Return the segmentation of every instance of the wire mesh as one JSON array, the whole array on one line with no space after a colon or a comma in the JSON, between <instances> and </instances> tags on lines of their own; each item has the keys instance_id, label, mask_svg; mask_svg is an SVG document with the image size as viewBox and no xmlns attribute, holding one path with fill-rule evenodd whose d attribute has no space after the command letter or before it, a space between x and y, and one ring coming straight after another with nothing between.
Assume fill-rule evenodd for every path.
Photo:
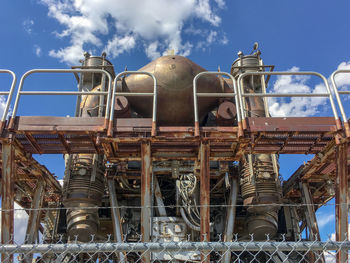
<instances>
[{"instance_id":1,"label":"wire mesh","mask_svg":"<svg viewBox=\"0 0 350 263\"><path fill-rule=\"evenodd\" d=\"M336 259L343 253L344 262L348 262L348 255L350 247L350 241L337 242L330 240L324 242L318 241L306 241L301 239L292 242L286 241L282 235L280 241L270 240L268 236L265 241L255 241L252 234L249 241L239 241L236 234L234 239L230 242L225 242L221 240L214 242L191 242L189 235L187 241L175 242L142 242L142 237L140 234L138 242L121 242L117 243L112 239L112 235L108 235L102 243L98 237L92 236L90 242L84 243L79 242L77 236L68 243L62 234L55 243L48 243L42 242L35 244L19 244L11 240L9 243L0 245L0 252L2 255L2 262L42 262L146 262L243 262L291 262L295 263L304 262L337 262ZM45 236L40 239L45 241Z\"/></svg>"}]
</instances>

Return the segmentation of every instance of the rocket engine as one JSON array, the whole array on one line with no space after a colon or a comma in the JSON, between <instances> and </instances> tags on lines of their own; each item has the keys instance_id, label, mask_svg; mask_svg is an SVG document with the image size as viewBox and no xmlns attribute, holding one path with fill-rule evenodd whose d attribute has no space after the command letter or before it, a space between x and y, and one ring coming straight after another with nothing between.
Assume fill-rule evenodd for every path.
<instances>
[{"instance_id":1,"label":"rocket engine","mask_svg":"<svg viewBox=\"0 0 350 263\"><path fill-rule=\"evenodd\" d=\"M103 155L95 154L72 154L65 156L66 164L63 205L67 208L66 219L67 236L72 240L76 235L79 241L88 242L92 235L100 236L104 233L113 233L113 225L111 213L101 208L111 206L108 197L110 193L108 189L105 175L112 177L118 203L125 208L120 208L120 228L126 237L125 242L136 242L141 232L140 196L141 194L139 173L141 165L139 161L128 160L118 163L107 163ZM211 211L211 240L218 239L219 234L223 233L229 217L225 204L231 203L229 189L231 177L239 178L236 218L233 223L235 233L239 234L239 239L246 239L250 234L254 234L254 240L265 240L267 234L273 239L280 230L279 207L281 200L281 190L279 176L278 156L266 154L245 154L238 163L220 161L211 161L210 166L217 176L213 180L210 203L216 205ZM170 159L153 163L152 188L152 198L157 208L153 208L151 222L152 226L151 237L153 241L185 241L190 233L192 240L198 240L200 227L199 188L200 179L195 161ZM139 70L153 73L157 80L158 97L157 106L157 126L193 126L193 79L197 74L206 70L185 57L172 55L158 58ZM198 98L198 110L201 126L237 126L236 105L232 98L217 98L207 96ZM152 97L127 97L116 97L115 110L117 118L150 118L152 114ZM233 80L213 75L208 75L199 79L197 89L198 93L233 93ZM117 91L153 93L153 80L146 75L130 75L117 82ZM259 50L248 56L241 55L231 66L231 75L237 80L240 75L248 71L263 71L264 69ZM77 108L77 117L101 117L105 115L104 109L105 101L98 95L82 97ZM107 89L106 80L99 74L83 73L79 81L80 90L93 92ZM269 116L263 97L246 97L243 102L247 117L264 117ZM246 93L263 93L266 89L264 79L260 76L248 76L243 79L243 88ZM94 57L86 55L81 68L102 68L107 70L114 76L113 66L104 56ZM178 256L188 261L192 254L187 252ZM165 255L159 254L160 259Z\"/></svg>"}]
</instances>

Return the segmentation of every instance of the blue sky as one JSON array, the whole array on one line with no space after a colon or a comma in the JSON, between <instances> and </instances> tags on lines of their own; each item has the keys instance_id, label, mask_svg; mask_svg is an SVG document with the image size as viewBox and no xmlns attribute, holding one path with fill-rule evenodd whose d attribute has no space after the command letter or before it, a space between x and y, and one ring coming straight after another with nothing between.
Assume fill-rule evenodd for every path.
<instances>
[{"instance_id":1,"label":"blue sky","mask_svg":"<svg viewBox=\"0 0 350 263\"><path fill-rule=\"evenodd\" d=\"M265 64L275 64L277 70L312 70L322 73L328 78L337 67L350 68L350 22L349 18L350 2L345 0L331 1L289 1L271 0L267 1L189 0L152 0L140 1L103 0L99 1L87 0L2 0L0 18L0 33L2 40L0 46L0 68L7 68L12 70L19 76L31 68L64 68L79 64L83 51L88 51L95 55L100 55L104 50L115 66L116 72L124 70L125 66L130 70L138 69L169 49L174 49L177 54L185 55L208 70L216 70L219 65L222 71L228 71L239 50L249 53L255 41L259 42ZM73 115L75 98L39 97L29 97L22 99L18 114L23 115ZM274 115L290 115L303 116L307 115L332 116L326 100L308 99L296 99L298 100L272 101L270 109ZM321 91L325 88L317 78L272 78L269 89L276 91L299 91L312 92ZM76 90L76 83L71 75L59 78L51 76L40 78L34 76L29 78L25 90ZM334 206L319 210L319 216L323 231L323 238L334 232L334 218L328 216L334 214ZM287 178L308 156L285 156L281 157L281 173ZM63 174L63 160L61 156L37 156L60 178ZM338 81L343 85L350 85L350 76L342 76ZM9 80L5 77L0 77L0 85L8 85Z\"/></svg>"}]
</instances>

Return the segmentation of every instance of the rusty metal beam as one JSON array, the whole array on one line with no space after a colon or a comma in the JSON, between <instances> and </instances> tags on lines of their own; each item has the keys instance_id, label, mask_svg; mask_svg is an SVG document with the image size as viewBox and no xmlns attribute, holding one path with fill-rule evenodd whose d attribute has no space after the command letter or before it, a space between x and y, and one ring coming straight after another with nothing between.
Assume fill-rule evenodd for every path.
<instances>
[{"instance_id":1,"label":"rusty metal beam","mask_svg":"<svg viewBox=\"0 0 350 263\"><path fill-rule=\"evenodd\" d=\"M231 242L233 241L234 227L236 215L236 207L238 192L238 182L237 178L233 177L231 183L231 188L230 195L229 206L227 210L226 222L225 233L224 241L227 242ZM229 250L225 255L223 261L223 263L230 263L231 261L231 253Z\"/></svg>"},{"instance_id":2,"label":"rusty metal beam","mask_svg":"<svg viewBox=\"0 0 350 263\"><path fill-rule=\"evenodd\" d=\"M201 241L210 241L210 157L210 147L208 141L203 141L205 142L201 142L199 155L200 161L200 207L201 205L200 212L200 229ZM210 255L202 255L202 262L210 262Z\"/></svg>"},{"instance_id":3,"label":"rusty metal beam","mask_svg":"<svg viewBox=\"0 0 350 263\"><path fill-rule=\"evenodd\" d=\"M43 178L39 178L39 179L34 195L32 202L31 211L30 209L27 225L25 243L28 244L34 244L38 237L38 233L40 224L40 220L42 212L41 208L42 208L43 201L44 197L45 183L43 180ZM24 258L24 262L32 262L33 254L27 254L22 256Z\"/></svg>"},{"instance_id":4,"label":"rusty metal beam","mask_svg":"<svg viewBox=\"0 0 350 263\"><path fill-rule=\"evenodd\" d=\"M1 206L1 244L13 244L14 224L14 196L15 194L14 189L15 167L15 152L13 144L3 140L2 145L2 176L1 193L2 197ZM1 254L2 262L13 262L13 255L7 254Z\"/></svg>"},{"instance_id":5,"label":"rusty metal beam","mask_svg":"<svg viewBox=\"0 0 350 263\"><path fill-rule=\"evenodd\" d=\"M141 212L141 226L142 242L149 242L151 234L150 223L151 217L150 219L151 213L151 176L152 172L151 153L151 147L150 142L146 141L141 143L141 207L142 205ZM145 253L143 257L143 262L150 263L150 253Z\"/></svg>"},{"instance_id":6,"label":"rusty metal beam","mask_svg":"<svg viewBox=\"0 0 350 263\"><path fill-rule=\"evenodd\" d=\"M337 144L336 149L336 199L336 241L343 241L348 239L348 205L347 201L348 191L348 182L347 178L348 174L347 157L347 143ZM340 250L337 254L337 262L339 263L348 262L348 256L347 251Z\"/></svg>"},{"instance_id":7,"label":"rusty metal beam","mask_svg":"<svg viewBox=\"0 0 350 263\"><path fill-rule=\"evenodd\" d=\"M114 179L108 179L108 187L110 199L112 214L112 218L114 231L114 235L115 241L119 243L123 243L121 222L120 221L120 213L119 211L115 188ZM120 251L119 256L119 261L117 262L125 263L126 261L126 255Z\"/></svg>"},{"instance_id":8,"label":"rusty metal beam","mask_svg":"<svg viewBox=\"0 0 350 263\"><path fill-rule=\"evenodd\" d=\"M310 240L315 240L320 241L319 227L318 226L316 217L315 213L315 209L313 199L308 186L306 182L302 182L300 186L302 193L302 197L303 201L306 206L306 211L305 216L307 223L308 226L310 230Z\"/></svg>"}]
</instances>

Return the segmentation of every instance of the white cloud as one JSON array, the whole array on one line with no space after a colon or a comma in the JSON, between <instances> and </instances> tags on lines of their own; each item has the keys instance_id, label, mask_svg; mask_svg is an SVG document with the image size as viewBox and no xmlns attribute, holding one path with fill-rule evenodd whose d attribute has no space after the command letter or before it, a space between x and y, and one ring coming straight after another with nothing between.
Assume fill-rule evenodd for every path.
<instances>
[{"instance_id":1,"label":"white cloud","mask_svg":"<svg viewBox=\"0 0 350 263\"><path fill-rule=\"evenodd\" d=\"M335 215L331 213L332 214L318 214L317 216L317 220L318 226L319 228L323 228L325 226L329 223L333 221L334 221L335 217Z\"/></svg>"},{"instance_id":2,"label":"white cloud","mask_svg":"<svg viewBox=\"0 0 350 263\"><path fill-rule=\"evenodd\" d=\"M336 253L334 252L324 252L325 263L336 263Z\"/></svg>"},{"instance_id":3,"label":"white cloud","mask_svg":"<svg viewBox=\"0 0 350 263\"><path fill-rule=\"evenodd\" d=\"M214 42L217 36L217 32L215 31L210 31L210 32L207 38L207 42L210 44Z\"/></svg>"},{"instance_id":4,"label":"white cloud","mask_svg":"<svg viewBox=\"0 0 350 263\"><path fill-rule=\"evenodd\" d=\"M328 98L314 97L305 98L301 97L302 98L293 98L289 99L283 98L268 98L270 112L272 116L300 116L298 117L307 116L311 116L320 112L321 106L324 107L324 103L328 104ZM326 93L326 89L324 84L320 82L319 84L313 86L307 85L307 81L311 78L308 76L278 76L276 81L274 82L270 92L275 93ZM338 89L343 90L350 90L350 73L344 73L342 74L338 74L335 78ZM350 70L350 61L346 62L343 62L338 65L337 69L345 69ZM294 67L287 71L299 71L299 67ZM350 98L347 96L341 97L343 101L343 106L345 106L344 101ZM329 75L328 83L332 91L332 84Z\"/></svg>"},{"instance_id":5,"label":"white cloud","mask_svg":"<svg viewBox=\"0 0 350 263\"><path fill-rule=\"evenodd\" d=\"M340 90L349 90L349 88L345 86L349 86L350 84L350 73L340 73L335 76L335 81L338 88L340 88ZM350 61L346 62L344 62L340 63L337 69L341 69L350 70Z\"/></svg>"},{"instance_id":6,"label":"white cloud","mask_svg":"<svg viewBox=\"0 0 350 263\"><path fill-rule=\"evenodd\" d=\"M106 48L106 52L114 57L118 56L118 55L135 47L136 41L135 42L135 37L131 35L127 35L129 36L125 36L122 38L117 37L119 36L115 36L112 40L108 41L107 47Z\"/></svg>"},{"instance_id":7,"label":"white cloud","mask_svg":"<svg viewBox=\"0 0 350 263\"><path fill-rule=\"evenodd\" d=\"M144 47L146 55L153 59L169 49L173 49L176 54L189 55L195 43L183 41L182 32L191 35L196 35L196 42L207 38L211 31L200 32L193 24L187 25L194 20L208 24L207 28L217 28L222 21L216 11L225 6L224 0L216 0L215 6L207 0L146 0L142 1L134 0L125 1L121 0L40 0L49 8L49 16L54 18L64 27L63 31L55 34L60 38L68 38L70 42L69 46L56 50L50 50L49 55L68 63L77 63L82 57L83 51L91 46L101 51L105 50L109 52L111 56L115 57L134 48L139 44ZM217 41L222 44L228 41Z\"/></svg>"},{"instance_id":8,"label":"white cloud","mask_svg":"<svg viewBox=\"0 0 350 263\"><path fill-rule=\"evenodd\" d=\"M34 21L31 19L27 19L25 20L24 20L22 24L25 31L29 34L33 33L32 32L32 28L34 24Z\"/></svg>"},{"instance_id":9,"label":"white cloud","mask_svg":"<svg viewBox=\"0 0 350 263\"><path fill-rule=\"evenodd\" d=\"M147 57L151 58L152 60L160 56L160 53L156 50L158 50L158 45L159 45L158 41L155 41L151 43L147 46L146 46L145 50Z\"/></svg>"},{"instance_id":10,"label":"white cloud","mask_svg":"<svg viewBox=\"0 0 350 263\"><path fill-rule=\"evenodd\" d=\"M42 53L41 47L37 45L34 45L34 52L38 58L39 57L40 57Z\"/></svg>"},{"instance_id":11,"label":"white cloud","mask_svg":"<svg viewBox=\"0 0 350 263\"><path fill-rule=\"evenodd\" d=\"M17 243L22 244L24 241L26 232L28 217L27 213L22 209L23 208L16 203L14 205L15 212L14 210L14 241ZM1 212L0 214L0 222L1 220ZM0 234L1 232L1 227L0 229Z\"/></svg>"},{"instance_id":12,"label":"white cloud","mask_svg":"<svg viewBox=\"0 0 350 263\"><path fill-rule=\"evenodd\" d=\"M219 8L224 8L225 7L225 3L224 0L215 0L215 1L217 4Z\"/></svg>"},{"instance_id":13,"label":"white cloud","mask_svg":"<svg viewBox=\"0 0 350 263\"><path fill-rule=\"evenodd\" d=\"M4 96L0 96L0 117L1 119L4 112L6 106L7 98Z\"/></svg>"},{"instance_id":14,"label":"white cloud","mask_svg":"<svg viewBox=\"0 0 350 263\"><path fill-rule=\"evenodd\" d=\"M294 97L290 98L268 98L269 106L269 111L272 116L288 117L295 116L301 117L310 116L317 114L320 110L319 106L324 106L324 104L328 99L324 97ZM275 93L326 93L326 89L324 84L318 84L313 87L307 85L307 82L310 78L310 76L278 76L276 81L274 82L270 92ZM287 71L295 72L299 71L299 67L294 67Z\"/></svg>"}]
</instances>

